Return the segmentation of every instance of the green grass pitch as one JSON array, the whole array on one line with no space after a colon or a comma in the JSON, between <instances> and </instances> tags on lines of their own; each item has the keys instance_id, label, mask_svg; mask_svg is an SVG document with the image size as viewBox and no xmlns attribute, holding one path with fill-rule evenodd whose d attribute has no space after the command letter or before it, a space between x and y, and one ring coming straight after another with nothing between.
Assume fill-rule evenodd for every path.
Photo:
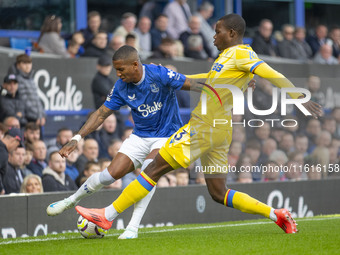
<instances>
[{"instance_id":1,"label":"green grass pitch","mask_svg":"<svg viewBox=\"0 0 340 255\"><path fill-rule=\"evenodd\" d=\"M85 239L78 233L71 233L28 238L6 239L0 240L0 254L50 254L85 254L146 254L150 255L157 254L259 254L340 254L340 215L333 215L301 219L297 219L299 233L287 235L282 230L269 220L257 220L219 223L215 224L181 225L170 227L140 229L139 238L132 240L117 240L118 235L123 231L112 230L102 239Z\"/></svg>"}]
</instances>

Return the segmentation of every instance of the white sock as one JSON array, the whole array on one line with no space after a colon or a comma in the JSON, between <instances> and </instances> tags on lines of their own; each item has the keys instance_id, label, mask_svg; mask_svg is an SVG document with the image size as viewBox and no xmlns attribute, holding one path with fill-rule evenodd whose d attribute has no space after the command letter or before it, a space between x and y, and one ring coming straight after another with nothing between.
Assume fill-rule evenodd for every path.
<instances>
[{"instance_id":1,"label":"white sock","mask_svg":"<svg viewBox=\"0 0 340 255\"><path fill-rule=\"evenodd\" d=\"M132 217L127 227L134 229L137 233L140 223L140 222L143 216L152 197L156 189L156 185L149 193L148 195L134 205L134 209ZM141 170L144 171L147 166L154 160L152 159L146 159L143 164Z\"/></svg>"},{"instance_id":2,"label":"white sock","mask_svg":"<svg viewBox=\"0 0 340 255\"><path fill-rule=\"evenodd\" d=\"M131 219L127 227L134 229L137 233L140 223L140 222L144 214L151 199L155 192L156 188L156 185L149 193L148 195L141 200L139 201L135 204L133 214Z\"/></svg>"},{"instance_id":3,"label":"white sock","mask_svg":"<svg viewBox=\"0 0 340 255\"><path fill-rule=\"evenodd\" d=\"M105 216L108 221L113 221L119 214L114 207L113 204L111 204L105 208Z\"/></svg>"},{"instance_id":4,"label":"white sock","mask_svg":"<svg viewBox=\"0 0 340 255\"><path fill-rule=\"evenodd\" d=\"M277 217L275 213L274 212L275 209L273 207L270 212L269 218L275 222L277 221Z\"/></svg>"},{"instance_id":5,"label":"white sock","mask_svg":"<svg viewBox=\"0 0 340 255\"><path fill-rule=\"evenodd\" d=\"M108 185L114 182L115 180L110 174L106 167L102 172L91 175L79 189L72 195L68 198L73 202L74 202L78 203L82 198L89 196L93 193L101 189L103 186Z\"/></svg>"}]
</instances>

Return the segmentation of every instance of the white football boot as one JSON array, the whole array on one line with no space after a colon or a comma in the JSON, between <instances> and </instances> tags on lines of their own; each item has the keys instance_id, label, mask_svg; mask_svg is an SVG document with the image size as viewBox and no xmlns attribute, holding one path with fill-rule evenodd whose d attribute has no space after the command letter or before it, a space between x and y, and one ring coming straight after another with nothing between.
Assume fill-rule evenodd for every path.
<instances>
[{"instance_id":1,"label":"white football boot","mask_svg":"<svg viewBox=\"0 0 340 255\"><path fill-rule=\"evenodd\" d=\"M49 216L55 216L60 214L66 210L74 207L77 203L78 202L73 202L68 198L64 198L66 199L55 202L51 204L47 207L46 211Z\"/></svg>"},{"instance_id":2,"label":"white football boot","mask_svg":"<svg viewBox=\"0 0 340 255\"><path fill-rule=\"evenodd\" d=\"M127 227L123 233L117 238L120 239L134 239L138 238L138 229L133 228L129 227Z\"/></svg>"}]
</instances>

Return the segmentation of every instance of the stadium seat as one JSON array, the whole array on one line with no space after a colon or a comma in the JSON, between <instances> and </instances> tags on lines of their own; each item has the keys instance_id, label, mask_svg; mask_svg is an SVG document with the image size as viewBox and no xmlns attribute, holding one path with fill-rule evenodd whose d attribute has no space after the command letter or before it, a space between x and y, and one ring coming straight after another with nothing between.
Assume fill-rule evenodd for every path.
<instances>
[{"instance_id":1,"label":"stadium seat","mask_svg":"<svg viewBox=\"0 0 340 255\"><path fill-rule=\"evenodd\" d=\"M24 50L28 47L32 47L32 41L30 39L22 38L17 38L11 37L10 40L10 47L14 49L17 49Z\"/></svg>"}]
</instances>

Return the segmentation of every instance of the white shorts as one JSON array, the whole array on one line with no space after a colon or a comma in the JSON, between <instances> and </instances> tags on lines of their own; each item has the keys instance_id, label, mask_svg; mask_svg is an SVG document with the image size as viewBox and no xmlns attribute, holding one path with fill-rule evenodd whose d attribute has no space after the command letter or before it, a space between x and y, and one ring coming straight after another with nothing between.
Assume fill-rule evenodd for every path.
<instances>
[{"instance_id":1,"label":"white shorts","mask_svg":"<svg viewBox=\"0 0 340 255\"><path fill-rule=\"evenodd\" d=\"M149 153L155 149L159 149L164 145L168 138L142 138L133 134L131 134L123 143L121 147L118 152L122 153L128 156L134 164L135 168L140 168L143 163L145 159L149 154Z\"/></svg>"}]
</instances>

